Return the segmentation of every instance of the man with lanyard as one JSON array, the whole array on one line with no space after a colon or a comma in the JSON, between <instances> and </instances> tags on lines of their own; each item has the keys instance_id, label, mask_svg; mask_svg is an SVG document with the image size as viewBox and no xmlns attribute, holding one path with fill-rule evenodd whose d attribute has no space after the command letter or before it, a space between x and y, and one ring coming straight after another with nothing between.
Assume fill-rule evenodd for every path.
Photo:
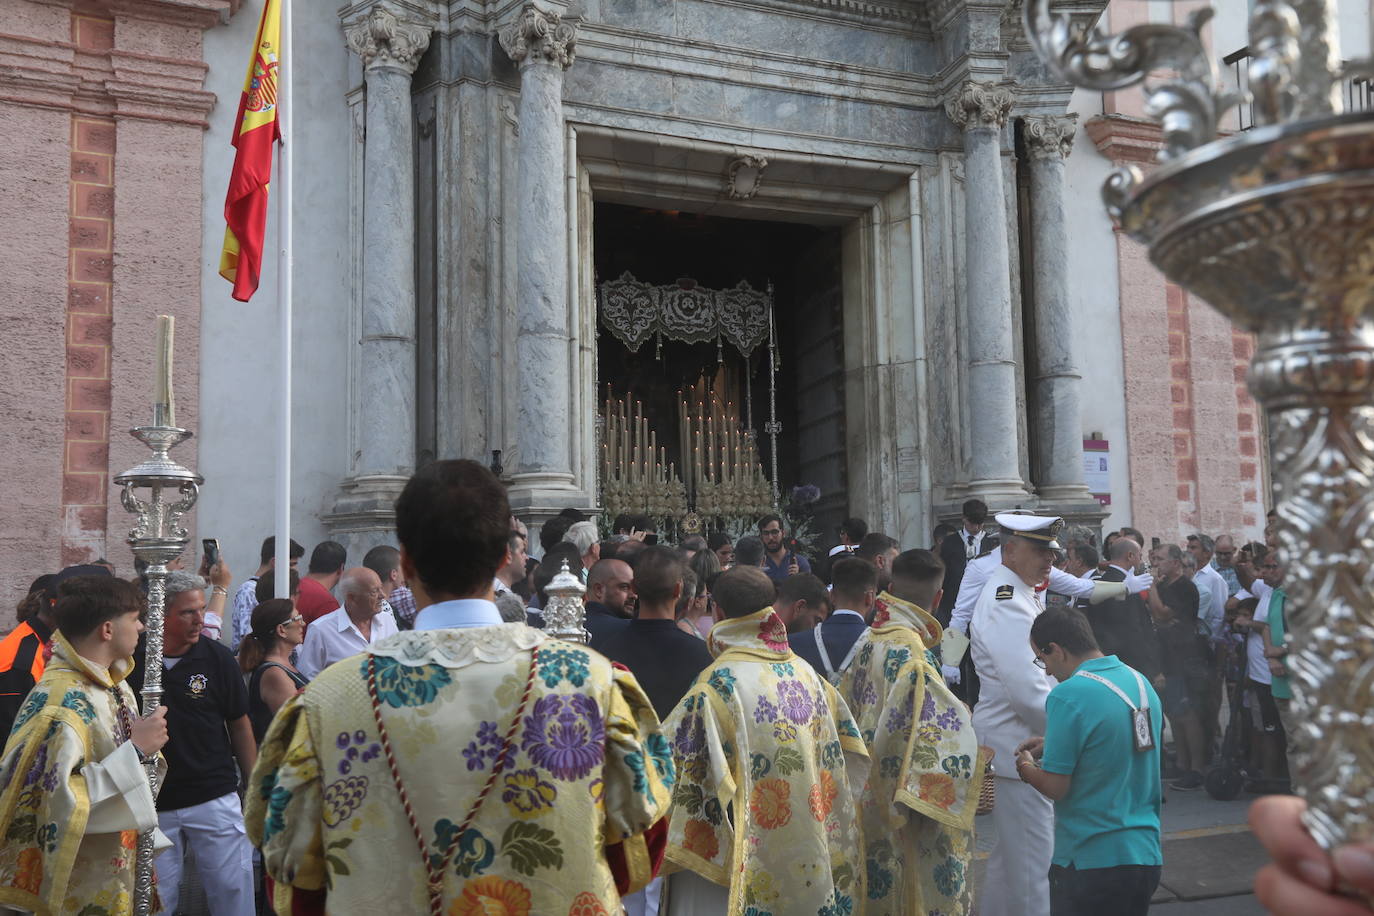
<instances>
[{"instance_id":1,"label":"man with lanyard","mask_svg":"<svg viewBox=\"0 0 1374 916\"><path fill-rule=\"evenodd\" d=\"M860 638L868 628L867 619L876 597L878 572L872 563L858 558L844 558L835 563L832 572L831 600L834 610L826 620L811 630L795 633L789 637L789 647L794 653L807 661L817 673L832 683L836 683L860 644Z\"/></svg>"},{"instance_id":2,"label":"man with lanyard","mask_svg":"<svg viewBox=\"0 0 1374 916\"><path fill-rule=\"evenodd\" d=\"M1030 646L1035 664L1060 681L1046 699L1046 735L1025 741L1017 748L1016 771L1021 780L1054 802L1054 850L1049 876L1052 916L1145 916L1161 874L1160 809L1162 791L1159 778L1162 717L1160 700L1142 674L1112 656L1102 656L1088 621L1075 609L1053 609L1039 616L1031 627Z\"/></svg>"},{"instance_id":3,"label":"man with lanyard","mask_svg":"<svg viewBox=\"0 0 1374 916\"><path fill-rule=\"evenodd\" d=\"M1051 803L1028 785L1017 780L1013 769L1016 748L1029 737L1045 733L1045 701L1051 686L1043 671L1031 663L1027 648L1033 622L1044 610L1039 591L1050 575L1063 519L1055 517L1001 514L995 518L1003 532L1001 563L989 576L972 615L971 656L981 681L980 697L972 719L980 744L993 749L997 798L992 816L997 841L989 856L980 909L981 916L1048 916L1048 882L1054 818Z\"/></svg>"}]
</instances>

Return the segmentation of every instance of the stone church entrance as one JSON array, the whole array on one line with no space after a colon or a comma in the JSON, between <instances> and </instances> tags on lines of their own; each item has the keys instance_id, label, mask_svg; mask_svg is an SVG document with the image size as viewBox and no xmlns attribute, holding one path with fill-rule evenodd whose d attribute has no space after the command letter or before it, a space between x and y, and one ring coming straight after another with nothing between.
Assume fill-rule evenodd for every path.
<instances>
[{"instance_id":1,"label":"stone church entrance","mask_svg":"<svg viewBox=\"0 0 1374 916\"><path fill-rule=\"evenodd\" d=\"M830 538L849 508L845 440L841 235L838 227L738 218L596 201L592 221L593 260L597 292L596 361L603 505L624 504L626 482L619 449L638 461L640 489L674 489L680 479L683 505L659 502L656 514L689 518L689 526L737 531L768 505L775 482L784 505L799 486L820 538ZM650 329L639 312L625 306L626 292L648 288L684 304L668 315L668 326ZM727 333L712 333L710 312L718 300ZM644 475L655 478L654 486L642 486ZM730 316L740 316L740 327L730 326Z\"/></svg>"}]
</instances>

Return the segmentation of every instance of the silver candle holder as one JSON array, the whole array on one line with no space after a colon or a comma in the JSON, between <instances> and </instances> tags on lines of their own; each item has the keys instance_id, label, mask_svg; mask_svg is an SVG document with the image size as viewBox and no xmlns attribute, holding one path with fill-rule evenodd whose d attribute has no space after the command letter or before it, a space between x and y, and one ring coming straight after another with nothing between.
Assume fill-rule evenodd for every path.
<instances>
[{"instance_id":1,"label":"silver candle holder","mask_svg":"<svg viewBox=\"0 0 1374 916\"><path fill-rule=\"evenodd\" d=\"M163 629L165 613L165 587L169 564L181 555L190 538L179 522L195 505L203 478L174 461L168 451L193 435L188 430L165 424L168 412L161 403L155 411L155 425L133 428L131 434L150 448L151 457L115 478L115 484L121 487L121 504L136 520L127 540L136 558L146 561L148 586L143 688L141 692L143 716L149 715L161 705L163 665ZM153 885L153 830L140 834L137 850L135 890L135 914L150 916ZM159 776L155 760L145 763L145 771L155 798L159 790Z\"/></svg>"},{"instance_id":2,"label":"silver candle holder","mask_svg":"<svg viewBox=\"0 0 1374 916\"><path fill-rule=\"evenodd\" d=\"M1248 24L1254 130L1219 139L1218 120L1245 96L1223 89L1199 33L1212 11L1201 9L1183 27L1150 23L1108 36L1067 14L1051 14L1049 0L1026 0L1024 11L1027 34L1039 57L1066 83L1099 91L1144 84L1147 114L1160 122L1164 144L1159 166L1147 176L1135 167L1116 170L1102 191L1109 211L1124 232L1145 245L1159 270L1259 337L1249 376L1249 389L1268 414L1273 440L1273 476L1291 630L1289 666L1294 690L1296 786L1308 804L1305 824L1322 847L1374 839L1374 566L1374 212L1374 116L1342 113L1341 79L1369 73L1369 63L1340 64L1334 0L1259 0Z\"/></svg>"},{"instance_id":3,"label":"silver candle holder","mask_svg":"<svg viewBox=\"0 0 1374 916\"><path fill-rule=\"evenodd\" d=\"M576 642L589 643L590 635L585 628L585 608L582 601L586 589L578 577L571 572L568 563L565 559L559 571L544 590L550 601L543 612L545 633L553 637Z\"/></svg>"}]
</instances>

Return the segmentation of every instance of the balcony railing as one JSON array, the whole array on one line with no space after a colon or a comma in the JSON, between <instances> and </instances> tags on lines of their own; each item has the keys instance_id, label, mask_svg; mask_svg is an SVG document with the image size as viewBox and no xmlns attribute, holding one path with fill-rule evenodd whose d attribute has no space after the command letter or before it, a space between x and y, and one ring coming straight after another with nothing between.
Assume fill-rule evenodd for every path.
<instances>
[{"instance_id":1,"label":"balcony railing","mask_svg":"<svg viewBox=\"0 0 1374 916\"><path fill-rule=\"evenodd\" d=\"M1365 111L1374 109L1374 84L1368 76L1347 76L1342 82L1342 93L1346 111ZM1245 98L1249 99L1249 61L1252 56L1248 47L1244 47L1223 58L1223 64L1231 69L1231 83ZM1253 103L1246 101L1237 106L1238 129L1242 131L1251 129L1254 125Z\"/></svg>"}]
</instances>

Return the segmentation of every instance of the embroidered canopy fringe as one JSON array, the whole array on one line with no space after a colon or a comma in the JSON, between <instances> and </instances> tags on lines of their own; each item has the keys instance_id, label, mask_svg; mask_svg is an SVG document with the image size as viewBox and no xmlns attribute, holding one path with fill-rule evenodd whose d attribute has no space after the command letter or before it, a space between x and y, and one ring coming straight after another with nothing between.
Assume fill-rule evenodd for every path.
<instances>
[{"instance_id":1,"label":"embroidered canopy fringe","mask_svg":"<svg viewBox=\"0 0 1374 916\"><path fill-rule=\"evenodd\" d=\"M637 352L643 344L656 335L687 343L702 343L724 339L745 356L767 341L772 303L770 293L753 289L745 280L730 289L714 290L684 283L656 286L640 282L626 271L618 279L601 284L601 323L632 352Z\"/></svg>"}]
</instances>

